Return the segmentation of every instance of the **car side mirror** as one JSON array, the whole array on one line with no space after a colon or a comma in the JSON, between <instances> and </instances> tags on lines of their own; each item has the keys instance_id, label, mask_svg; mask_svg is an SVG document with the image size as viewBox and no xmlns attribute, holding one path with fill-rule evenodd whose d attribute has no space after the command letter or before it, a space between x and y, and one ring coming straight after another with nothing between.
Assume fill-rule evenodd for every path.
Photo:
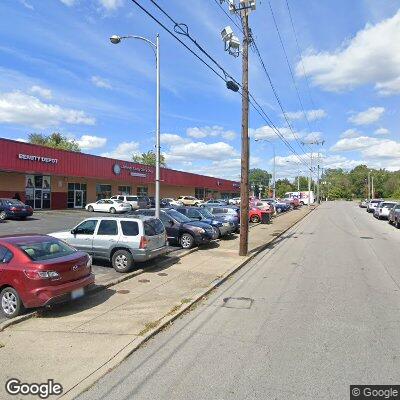
<instances>
[{"instance_id":1,"label":"car side mirror","mask_svg":"<svg viewBox=\"0 0 400 400\"><path fill-rule=\"evenodd\" d=\"M69 232L74 235L77 233L75 229L73 229Z\"/></svg>"},{"instance_id":2,"label":"car side mirror","mask_svg":"<svg viewBox=\"0 0 400 400\"><path fill-rule=\"evenodd\" d=\"M170 221L169 219L169 223L172 227L174 225L174 221L171 219Z\"/></svg>"},{"instance_id":3,"label":"car side mirror","mask_svg":"<svg viewBox=\"0 0 400 400\"><path fill-rule=\"evenodd\" d=\"M196 218L200 221L203 219L201 218L203 217L199 216Z\"/></svg>"}]
</instances>

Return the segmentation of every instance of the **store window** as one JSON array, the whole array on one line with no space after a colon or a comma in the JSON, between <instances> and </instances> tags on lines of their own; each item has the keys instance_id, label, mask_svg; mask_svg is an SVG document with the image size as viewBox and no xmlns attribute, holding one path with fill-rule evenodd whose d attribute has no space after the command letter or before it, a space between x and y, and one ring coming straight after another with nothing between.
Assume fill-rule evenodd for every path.
<instances>
[{"instance_id":1,"label":"store window","mask_svg":"<svg viewBox=\"0 0 400 400\"><path fill-rule=\"evenodd\" d=\"M96 198L97 200L110 198L112 194L112 189L111 185L103 184L96 184Z\"/></svg>"},{"instance_id":2,"label":"store window","mask_svg":"<svg viewBox=\"0 0 400 400\"><path fill-rule=\"evenodd\" d=\"M138 186L137 189L137 195L140 196L148 196L148 187L146 186Z\"/></svg>"},{"instance_id":3,"label":"store window","mask_svg":"<svg viewBox=\"0 0 400 400\"><path fill-rule=\"evenodd\" d=\"M82 183L68 183L68 190L67 207L70 208L84 208L86 204L87 200L87 185Z\"/></svg>"},{"instance_id":4,"label":"store window","mask_svg":"<svg viewBox=\"0 0 400 400\"><path fill-rule=\"evenodd\" d=\"M131 187L129 186L118 186L118 194L123 195L130 195L131 193Z\"/></svg>"},{"instance_id":5,"label":"store window","mask_svg":"<svg viewBox=\"0 0 400 400\"><path fill-rule=\"evenodd\" d=\"M50 209L51 205L51 176L33 175L26 175L25 180L25 190L26 204L30 206L35 209Z\"/></svg>"},{"instance_id":6,"label":"store window","mask_svg":"<svg viewBox=\"0 0 400 400\"><path fill-rule=\"evenodd\" d=\"M204 188L195 188L195 197L198 199L204 200L204 195L205 193Z\"/></svg>"},{"instance_id":7,"label":"store window","mask_svg":"<svg viewBox=\"0 0 400 400\"><path fill-rule=\"evenodd\" d=\"M211 189L205 189L205 198L208 199L215 199L219 198L219 194L218 191L215 191Z\"/></svg>"}]
</instances>

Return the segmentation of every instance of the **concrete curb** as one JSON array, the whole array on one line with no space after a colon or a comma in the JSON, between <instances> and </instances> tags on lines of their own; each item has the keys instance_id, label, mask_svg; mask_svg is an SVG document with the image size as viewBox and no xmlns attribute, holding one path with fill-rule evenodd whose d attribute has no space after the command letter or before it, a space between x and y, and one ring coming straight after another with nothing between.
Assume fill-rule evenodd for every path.
<instances>
[{"instance_id":1,"label":"concrete curb","mask_svg":"<svg viewBox=\"0 0 400 400\"><path fill-rule=\"evenodd\" d=\"M112 370L144 344L148 341L187 311L207 295L226 281L233 275L256 257L260 253L266 249L270 244L274 242L290 229L297 225L313 211L316 208L310 208L308 212L292 225L287 228L271 239L263 245L256 249L254 253L244 258L243 262L238 265L210 284L207 288L196 294L190 303L184 304L177 311L171 315L167 315L157 321L157 326L149 331L144 337L137 337L134 339L111 358L65 393L59 397L65 400L72 400L89 389L93 385L102 377ZM113 365L109 365L112 361Z\"/></svg>"}]
</instances>

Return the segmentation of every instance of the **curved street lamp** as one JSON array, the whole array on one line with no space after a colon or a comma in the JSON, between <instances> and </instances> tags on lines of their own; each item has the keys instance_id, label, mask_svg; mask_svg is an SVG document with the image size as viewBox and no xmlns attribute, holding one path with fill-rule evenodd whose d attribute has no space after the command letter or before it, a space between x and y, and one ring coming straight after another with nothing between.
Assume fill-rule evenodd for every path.
<instances>
[{"instance_id":1,"label":"curved street lamp","mask_svg":"<svg viewBox=\"0 0 400 400\"><path fill-rule=\"evenodd\" d=\"M128 35L124 36L116 35L112 35L109 39L112 44L119 44L122 40L127 39L136 39L141 40L145 42L150 45L154 53L156 60L156 129L156 160L155 183L155 215L158 219L160 215L160 52L159 33L156 36L156 43L154 43L148 39L144 37L135 35Z\"/></svg>"}]
</instances>

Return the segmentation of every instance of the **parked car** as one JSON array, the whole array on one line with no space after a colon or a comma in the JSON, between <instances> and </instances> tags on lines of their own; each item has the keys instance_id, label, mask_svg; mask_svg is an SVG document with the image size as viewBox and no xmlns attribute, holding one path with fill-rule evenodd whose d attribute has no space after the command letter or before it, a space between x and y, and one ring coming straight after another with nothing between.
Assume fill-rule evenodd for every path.
<instances>
[{"instance_id":1,"label":"parked car","mask_svg":"<svg viewBox=\"0 0 400 400\"><path fill-rule=\"evenodd\" d=\"M127 203L131 205L131 209L147 208L148 203L146 198L142 196L130 195L115 195L110 198L110 200L119 200L125 203Z\"/></svg>"},{"instance_id":2,"label":"parked car","mask_svg":"<svg viewBox=\"0 0 400 400\"><path fill-rule=\"evenodd\" d=\"M122 202L121 200L102 199L94 203L89 203L84 208L90 212L96 211L101 212L107 212L113 214L118 213L122 213L127 212L132 210L131 204Z\"/></svg>"},{"instance_id":3,"label":"parked car","mask_svg":"<svg viewBox=\"0 0 400 400\"><path fill-rule=\"evenodd\" d=\"M178 199L178 201L182 202L184 206L198 206L204 202L192 196L179 196Z\"/></svg>"},{"instance_id":4,"label":"parked car","mask_svg":"<svg viewBox=\"0 0 400 400\"><path fill-rule=\"evenodd\" d=\"M211 199L213 200L209 200L203 203L202 202L202 206L206 205L211 206L224 206L228 205L228 202L224 200L218 199Z\"/></svg>"},{"instance_id":5,"label":"parked car","mask_svg":"<svg viewBox=\"0 0 400 400\"><path fill-rule=\"evenodd\" d=\"M225 236L232 233L235 229L234 222L224 221L213 216L208 209L201 207L179 207L175 209L181 213L185 215L190 219L194 221L196 220L204 222L214 227L218 230L219 237Z\"/></svg>"},{"instance_id":6,"label":"parked car","mask_svg":"<svg viewBox=\"0 0 400 400\"><path fill-rule=\"evenodd\" d=\"M387 219L390 211L396 204L397 206L397 202L389 201L386 201L379 203L379 205L375 208L373 216L379 219Z\"/></svg>"},{"instance_id":7,"label":"parked car","mask_svg":"<svg viewBox=\"0 0 400 400\"><path fill-rule=\"evenodd\" d=\"M272 203L265 201L257 200L253 200L255 201L250 202L249 207L250 209L255 207L256 208L263 210L269 211L270 213L274 213L275 211L274 206Z\"/></svg>"},{"instance_id":8,"label":"parked car","mask_svg":"<svg viewBox=\"0 0 400 400\"><path fill-rule=\"evenodd\" d=\"M397 203L390 211L388 216L388 220L389 224L393 224L396 228L400 229L400 203Z\"/></svg>"},{"instance_id":9,"label":"parked car","mask_svg":"<svg viewBox=\"0 0 400 400\"><path fill-rule=\"evenodd\" d=\"M176 200L172 198L163 198L161 201L161 205L163 202L166 206L168 203L169 207L173 207L175 206L179 207L184 205L182 201ZM161 206L163 206L162 204Z\"/></svg>"},{"instance_id":10,"label":"parked car","mask_svg":"<svg viewBox=\"0 0 400 400\"><path fill-rule=\"evenodd\" d=\"M168 251L166 232L163 225L159 219L154 218L124 217L97 217L84 220L70 231L54 232L49 235L63 240L75 248L86 252L96 258L109 260L114 268L118 272L127 272L134 267L135 262L143 262L164 254Z\"/></svg>"},{"instance_id":11,"label":"parked car","mask_svg":"<svg viewBox=\"0 0 400 400\"><path fill-rule=\"evenodd\" d=\"M279 213L287 211L289 211L291 208L290 204L287 203L282 201L277 201L279 200L271 198L267 198L265 199L261 199L262 202L268 202L268 203L273 205L275 209L276 212Z\"/></svg>"},{"instance_id":12,"label":"parked car","mask_svg":"<svg viewBox=\"0 0 400 400\"><path fill-rule=\"evenodd\" d=\"M365 199L363 200L359 203L359 207L362 208L367 208L368 202L368 201L369 200Z\"/></svg>"},{"instance_id":13,"label":"parked car","mask_svg":"<svg viewBox=\"0 0 400 400\"><path fill-rule=\"evenodd\" d=\"M0 220L4 220L8 218L15 218L24 219L33 214L33 208L16 199L0 198Z\"/></svg>"},{"instance_id":14,"label":"parked car","mask_svg":"<svg viewBox=\"0 0 400 400\"><path fill-rule=\"evenodd\" d=\"M384 199L373 199L368 202L366 211L370 213L373 213L375 209L378 205L380 203L384 201Z\"/></svg>"},{"instance_id":15,"label":"parked car","mask_svg":"<svg viewBox=\"0 0 400 400\"><path fill-rule=\"evenodd\" d=\"M250 222L257 223L258 223L262 221L264 216L266 215L270 215L272 214L272 210L269 210L261 209L257 207L251 207L249 210L249 218ZM268 220L270 220L270 216L268 217Z\"/></svg>"},{"instance_id":16,"label":"parked car","mask_svg":"<svg viewBox=\"0 0 400 400\"><path fill-rule=\"evenodd\" d=\"M189 249L197 245L210 242L212 240L218 238L218 231L210 225L201 221L193 221L184 215L172 208L168 209L160 209L160 218L165 227L167 233L168 241L176 243L185 249ZM155 214L155 209L141 209L136 211L133 215L154 216Z\"/></svg>"},{"instance_id":17,"label":"parked car","mask_svg":"<svg viewBox=\"0 0 400 400\"><path fill-rule=\"evenodd\" d=\"M84 252L76 250L58 239L45 235L14 235L0 237L0 299L0 311L5 317L10 318L17 316L25 308L39 307L75 299L83 296L88 286L95 282L91 269L91 257Z\"/></svg>"},{"instance_id":18,"label":"parked car","mask_svg":"<svg viewBox=\"0 0 400 400\"><path fill-rule=\"evenodd\" d=\"M235 206L231 207L224 207L206 206L204 209L209 211L216 219L225 221L232 222L234 226L234 232L239 232L240 226L240 219L239 208Z\"/></svg>"}]
</instances>

